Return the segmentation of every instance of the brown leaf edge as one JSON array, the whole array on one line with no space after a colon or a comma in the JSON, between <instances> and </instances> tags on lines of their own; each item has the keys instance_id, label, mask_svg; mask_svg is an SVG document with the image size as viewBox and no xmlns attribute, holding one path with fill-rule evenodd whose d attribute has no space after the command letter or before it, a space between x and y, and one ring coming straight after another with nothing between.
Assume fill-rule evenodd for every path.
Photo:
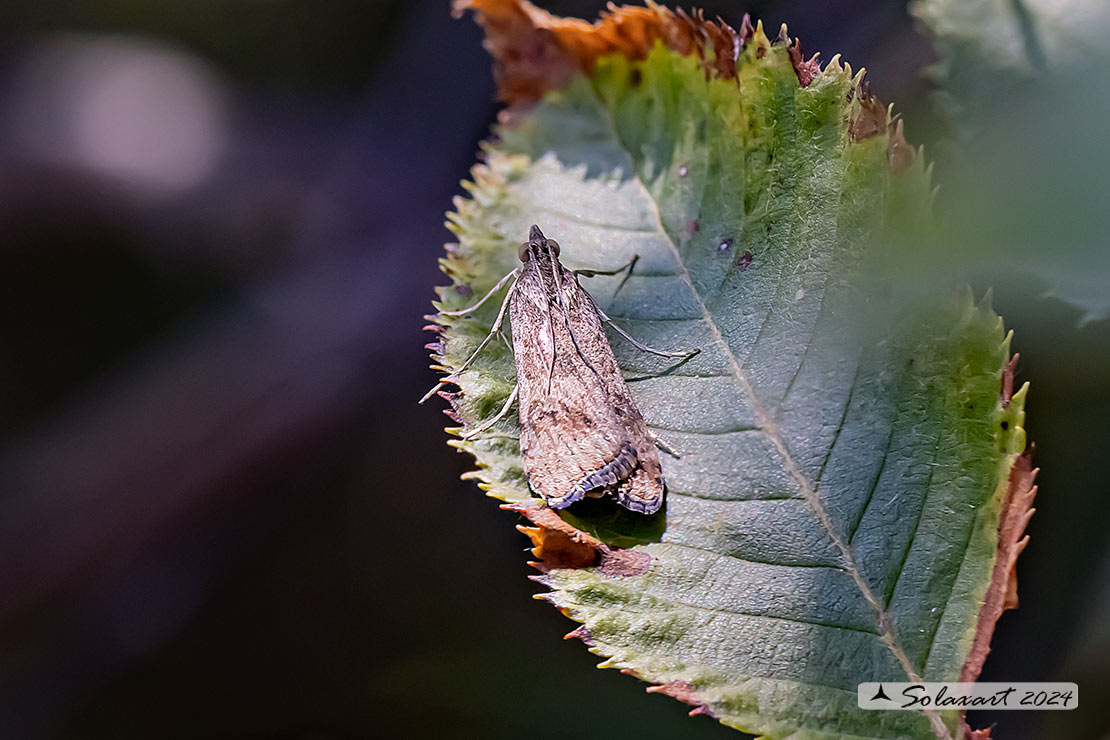
<instances>
[{"instance_id":1,"label":"brown leaf edge","mask_svg":"<svg viewBox=\"0 0 1110 740\"><path fill-rule=\"evenodd\" d=\"M648 553L629 549L612 548L593 536L574 527L558 516L552 509L537 501L503 504L500 508L520 513L535 526L518 525L517 529L529 537L533 544L532 553L539 560L528 563L545 574L553 569L596 567L599 572L610 577L625 577L643 574L650 566L652 559ZM706 704L700 700L695 688L685 681L673 681L665 684L647 686L647 693L661 693L693 706L689 713L690 717L702 714L714 716ZM579 639L589 647L594 647L593 637L584 623L565 635L564 639ZM534 598L551 602L551 592L538 593ZM621 673L641 678L636 671L626 668ZM542 575L531 578L544 583ZM560 608L566 617L572 618L571 614Z\"/></svg>"},{"instance_id":2,"label":"brown leaf edge","mask_svg":"<svg viewBox=\"0 0 1110 740\"><path fill-rule=\"evenodd\" d=\"M754 26L746 13L738 32L721 19L707 20L702 10L671 10L649 0L645 7L610 5L597 22L555 16L524 0L453 0L452 8L456 18L469 8L485 31L484 47L492 55L499 98L510 107L500 118L503 125L512 125L514 118L528 109L548 92L565 88L577 74L591 75L599 57L619 53L631 60L644 60L657 42L684 56L697 55L708 78L737 79L739 53L750 43L757 43L756 56L762 59L771 45L784 44L801 87L807 87L823 70L816 54L805 60L800 40L790 38L785 23L773 41L766 36L761 21ZM888 133L888 160L892 171L899 174L910 168L916 153L905 139L902 120L892 117L890 109L870 94L861 70L848 97L859 98L859 110L848 124L854 142Z\"/></svg>"},{"instance_id":3,"label":"brown leaf edge","mask_svg":"<svg viewBox=\"0 0 1110 740\"><path fill-rule=\"evenodd\" d=\"M998 552L991 579L981 608L971 649L961 671L960 682L973 682L978 679L990 649L990 644L996 624L1004 611L1018 607L1016 563L1018 557L1028 544L1029 536L1024 532L1035 510L1032 505L1038 490L1034 480L1039 470L1031 465L1034 446L1030 445L1028 449L1014 458L1009 475L1009 485L1000 513L998 533ZM1008 407L1014 394L1014 374L1019 355L1015 353L1003 369L1000 392L1000 398L1003 408ZM970 728L965 719L962 723L964 740L991 740L991 728L976 730Z\"/></svg>"},{"instance_id":4,"label":"brown leaf edge","mask_svg":"<svg viewBox=\"0 0 1110 740\"><path fill-rule=\"evenodd\" d=\"M556 569L594 567L602 574L611 577L625 577L639 575L647 570L651 562L651 557L647 552L610 547L600 540L566 522L550 508L538 500L533 499L524 502L503 504L500 508L520 513L535 526L518 525L517 529L529 537L533 544L532 553L539 560L528 563L543 573Z\"/></svg>"}]
</instances>

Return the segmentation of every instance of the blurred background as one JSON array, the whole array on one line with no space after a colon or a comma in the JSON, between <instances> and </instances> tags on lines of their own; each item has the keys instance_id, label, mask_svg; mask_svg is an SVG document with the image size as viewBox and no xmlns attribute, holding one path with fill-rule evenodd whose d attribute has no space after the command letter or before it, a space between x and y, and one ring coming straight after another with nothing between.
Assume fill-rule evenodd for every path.
<instances>
[{"instance_id":1,"label":"blurred background","mask_svg":"<svg viewBox=\"0 0 1110 740\"><path fill-rule=\"evenodd\" d=\"M446 446L437 404L414 404L432 382L421 326L440 276L435 262L450 235L441 224L496 113L489 61L472 20L451 20L447 3L374 0L55 0L4 5L0 25L0 738L252 738L487 737L728 738L734 733L613 671L599 671L581 643L558 639L574 625L536 600L517 520L460 478L470 461ZM999 740L1110 737L1110 632L1109 485L1104 470L1110 443L1110 327L1019 279L996 285L995 305L1016 332L1020 381L1032 380L1028 429L1042 473L1031 544L1019 562L1022 608L1002 616L983 680L1076 680L1083 699L1077 713L983 712L972 724L996 723ZM746 10L775 27L784 20L807 47L869 68L873 91L905 113L910 143L932 146L942 135L923 72L934 54L901 3L884 0L705 2L736 27ZM552 12L594 18L603 2L541 1Z\"/></svg>"}]
</instances>

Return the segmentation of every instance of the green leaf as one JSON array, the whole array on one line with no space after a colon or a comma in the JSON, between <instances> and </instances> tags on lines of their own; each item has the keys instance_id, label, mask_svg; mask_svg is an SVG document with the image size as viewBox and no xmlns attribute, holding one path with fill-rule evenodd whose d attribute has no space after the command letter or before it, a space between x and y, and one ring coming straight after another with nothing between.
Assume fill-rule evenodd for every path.
<instances>
[{"instance_id":1,"label":"green leaf","mask_svg":"<svg viewBox=\"0 0 1110 740\"><path fill-rule=\"evenodd\" d=\"M878 265L900 247L887 227L908 213L928 213L929 183L919 156L908 163L893 154L901 142L884 109L860 94L858 77L834 60L804 88L783 40L773 43L758 29L745 37L733 77L707 73L706 62L655 43L643 58L606 54L498 130L448 224L459 238L442 263L453 284L439 290L439 310L458 310L472 303L516 265L516 248L533 222L561 243L566 266L604 268L641 256L633 276L582 280L600 306L637 339L664 349L702 348L701 354L684 364L640 353L616 334L609 338L647 422L681 457L662 457L668 489L665 511L647 518L595 500L556 515L531 496L520 462L515 414L475 440L451 442L476 457L481 488L530 517L548 599L584 627L576 632L609 665L633 673L728 725L771 738L955 738L963 731L959 713L864 712L856 708L856 684L876 680L958 680L977 634L994 626L980 615L998 559L1000 517L1008 499L1010 468L1024 447L1023 392L1001 394L1010 342L987 300L976 305L967 292L939 290L940 296L908 296L891 289ZM494 340L448 396L461 428L474 427L499 410L516 378L510 349ZM458 368L488 333L498 306L487 304L466 317L437 316L443 342L433 347L443 369Z\"/></svg>"},{"instance_id":2,"label":"green leaf","mask_svg":"<svg viewBox=\"0 0 1110 740\"><path fill-rule=\"evenodd\" d=\"M945 185L946 228L940 248L946 251L946 261L957 260L989 276L996 285L1014 281L1015 293L1028 291L1030 285L1081 309L1080 320L1110 319L1110 259L1105 208L1096 194L1110 189L1110 142L1105 133L1110 110L1110 83L1101 72L1110 60L1110 5L1103 0L918 0L912 9L931 35L939 60L931 72L939 87L937 99L946 113L954 142L941 162Z\"/></svg>"}]
</instances>

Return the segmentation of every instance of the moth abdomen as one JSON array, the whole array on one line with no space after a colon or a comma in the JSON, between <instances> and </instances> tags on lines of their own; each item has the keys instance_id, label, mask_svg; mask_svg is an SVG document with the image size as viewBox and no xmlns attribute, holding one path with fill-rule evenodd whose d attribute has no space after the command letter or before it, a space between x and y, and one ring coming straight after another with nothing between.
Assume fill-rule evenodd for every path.
<instances>
[{"instance_id":1,"label":"moth abdomen","mask_svg":"<svg viewBox=\"0 0 1110 740\"><path fill-rule=\"evenodd\" d=\"M614 458L583 478L564 498L568 504L572 501L577 501L590 492L608 488L626 479L635 470L639 463L637 452L633 446L627 441L623 441L617 453Z\"/></svg>"},{"instance_id":2,"label":"moth abdomen","mask_svg":"<svg viewBox=\"0 0 1110 740\"><path fill-rule=\"evenodd\" d=\"M630 492L625 490L618 490L617 497L619 503L626 508L635 512L648 515L654 514L661 508L663 499L661 495L645 499L637 497ZM662 485L661 480L656 479L655 484L659 487L661 493Z\"/></svg>"}]
</instances>

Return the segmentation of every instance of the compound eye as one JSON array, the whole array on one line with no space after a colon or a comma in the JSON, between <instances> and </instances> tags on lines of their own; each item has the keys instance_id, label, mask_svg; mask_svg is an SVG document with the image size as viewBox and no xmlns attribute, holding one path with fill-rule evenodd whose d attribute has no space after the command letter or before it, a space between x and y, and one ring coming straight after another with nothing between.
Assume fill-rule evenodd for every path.
<instances>
[{"instance_id":1,"label":"compound eye","mask_svg":"<svg viewBox=\"0 0 1110 740\"><path fill-rule=\"evenodd\" d=\"M560 246L558 242L552 239L547 240L548 245L552 250L556 258L560 256Z\"/></svg>"},{"instance_id":2,"label":"compound eye","mask_svg":"<svg viewBox=\"0 0 1110 740\"><path fill-rule=\"evenodd\" d=\"M522 263L529 261L530 257L529 247L529 243L525 242L526 243L521 244L518 250L518 255L519 259Z\"/></svg>"}]
</instances>

